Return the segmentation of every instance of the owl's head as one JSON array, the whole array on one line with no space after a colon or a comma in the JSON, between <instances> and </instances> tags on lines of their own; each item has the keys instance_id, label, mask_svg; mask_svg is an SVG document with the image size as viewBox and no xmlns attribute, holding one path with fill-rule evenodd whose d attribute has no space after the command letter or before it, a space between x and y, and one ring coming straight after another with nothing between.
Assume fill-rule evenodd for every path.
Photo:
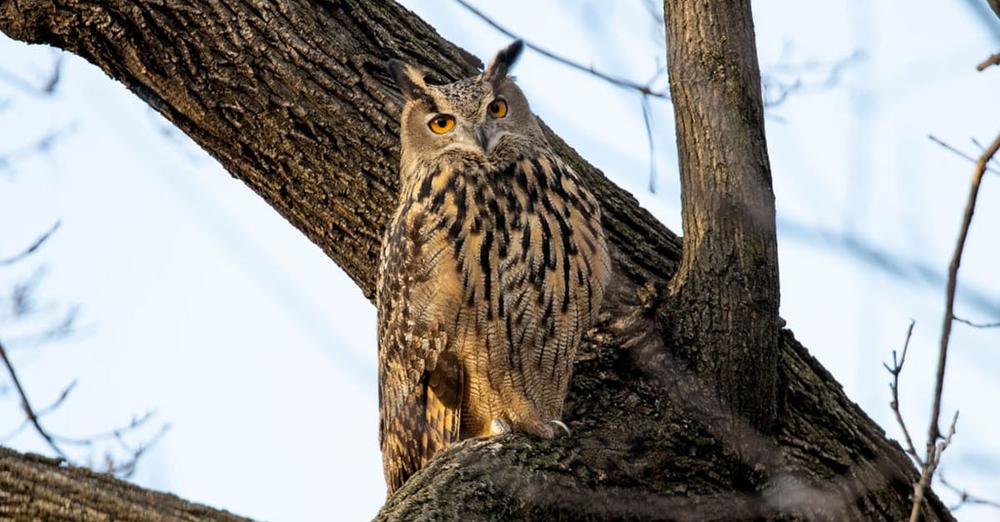
<instances>
[{"instance_id":1,"label":"owl's head","mask_svg":"<svg viewBox=\"0 0 1000 522\"><path fill-rule=\"evenodd\" d=\"M544 143L544 137L524 95L508 74L523 49L523 43L519 40L500 51L481 74L445 85L430 85L425 82L425 73L417 67L393 59L387 66L405 99L401 119L402 164L405 171L415 163L427 162L446 156L467 161L496 164L512 160L519 153L536 144Z\"/></svg>"}]
</instances>

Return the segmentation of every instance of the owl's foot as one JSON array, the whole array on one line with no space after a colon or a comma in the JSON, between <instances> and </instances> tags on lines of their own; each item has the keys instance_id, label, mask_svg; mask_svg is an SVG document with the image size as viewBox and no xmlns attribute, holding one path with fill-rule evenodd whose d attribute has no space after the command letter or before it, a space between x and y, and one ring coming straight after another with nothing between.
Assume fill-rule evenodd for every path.
<instances>
[{"instance_id":1,"label":"owl's foot","mask_svg":"<svg viewBox=\"0 0 1000 522\"><path fill-rule=\"evenodd\" d=\"M504 419L500 418L496 418L491 422L490 429L490 436L502 435L513 431L510 422Z\"/></svg>"},{"instance_id":2,"label":"owl's foot","mask_svg":"<svg viewBox=\"0 0 1000 522\"><path fill-rule=\"evenodd\" d=\"M519 427L518 431L529 433L544 439L552 439L559 436L566 435L570 435L570 430L562 421L553 419L548 421L539 421L528 423Z\"/></svg>"},{"instance_id":3,"label":"owl's foot","mask_svg":"<svg viewBox=\"0 0 1000 522\"><path fill-rule=\"evenodd\" d=\"M566 424L560 420L554 419L548 422L553 425L558 427L567 437L572 435L571 431ZM554 430L557 432L558 434L558 430Z\"/></svg>"},{"instance_id":4,"label":"owl's foot","mask_svg":"<svg viewBox=\"0 0 1000 522\"><path fill-rule=\"evenodd\" d=\"M501 435L515 431L534 435L544 439L551 439L562 435L570 436L571 432L567 425L561 421L556 419L550 420L546 422L537 421L520 424L514 424L507 420L502 418L496 418L491 422L490 429L490 436Z\"/></svg>"}]
</instances>

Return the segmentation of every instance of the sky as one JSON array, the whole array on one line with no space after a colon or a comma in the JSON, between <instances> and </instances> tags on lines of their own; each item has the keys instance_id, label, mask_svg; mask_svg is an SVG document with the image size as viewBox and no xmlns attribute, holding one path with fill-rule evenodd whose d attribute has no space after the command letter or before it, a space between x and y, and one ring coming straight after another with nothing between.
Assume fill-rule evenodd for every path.
<instances>
[{"instance_id":1,"label":"sky","mask_svg":"<svg viewBox=\"0 0 1000 522\"><path fill-rule=\"evenodd\" d=\"M18 252L58 221L61 226L35 255L12 267L0 267L0 334L35 405L49 405L71 381L77 383L68 399L43 422L53 432L75 438L106 431L152 410L156 414L125 441L136 446L169 423L169 429L140 461L132 481L260 520L371 519L384 500L377 432L375 310L344 273L262 200L118 83L78 57L63 55L62 78L52 96L35 95L10 81L9 75L40 84L60 53L0 38L0 158L54 132L59 136L44 154L22 155L0 168L0 259ZM973 164L927 139L930 133L973 156L1000 131L1000 68L977 73L974 65L1000 49L1000 19L987 25L968 1L913 1L903 10L888 0L815 2L757 1L753 8L763 76L773 83L800 80L804 88L767 112L767 134L777 203L783 316L796 335L891 438L901 437L890 408L889 377L882 365L902 345L910 319L917 322L901 384L902 411L916 437L926 432L944 297L944 275L954 247ZM650 101L654 141L653 170L639 96L527 51L513 71L535 110L560 136L673 230L680 231L679 191L671 109L668 101ZM665 88L663 36L654 1L632 0L473 2L496 21L535 44L604 72ZM1000 491L1000 422L994 399L1000 395L1000 329L982 330L955 324L943 405L944 415L961 409L957 435L942 464L948 481L981 496ZM981 322L1000 321L1000 281L994 275L1000 251L1000 176L990 174L984 182L960 274L957 314ZM402 2L450 40L486 60L510 40L450 0L410 0ZM25 321L11 319L9 289L41 272L38 317ZM78 332L56 342L37 343L34 333L78 305ZM0 436L16 430L23 416L10 389L0 399ZM0 441L23 451L52 452L28 429ZM961 520L1000 520L1000 510L965 505L957 514ZM112 441L95 448L69 447L77 461L99 460ZM853 56L830 85L828 66ZM957 497L937 488L950 503Z\"/></svg>"}]
</instances>

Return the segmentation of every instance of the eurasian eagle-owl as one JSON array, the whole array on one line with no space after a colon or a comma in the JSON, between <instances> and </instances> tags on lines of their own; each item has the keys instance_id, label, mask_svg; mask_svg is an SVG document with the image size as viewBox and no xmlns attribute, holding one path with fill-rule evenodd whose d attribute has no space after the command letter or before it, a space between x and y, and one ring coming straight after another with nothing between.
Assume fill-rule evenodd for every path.
<instances>
[{"instance_id":1,"label":"eurasian eagle-owl","mask_svg":"<svg viewBox=\"0 0 1000 522\"><path fill-rule=\"evenodd\" d=\"M610 263L597 203L575 172L552 151L521 90L507 74L523 48L520 40L499 52L482 74L445 85L428 85L420 69L393 59L388 67L406 101L401 116L400 199L384 235L377 285L379 361L380 442L388 491L390 495L436 453L459 440L513 430L550 438L566 426L559 421L581 335L596 317L609 275Z\"/></svg>"}]
</instances>

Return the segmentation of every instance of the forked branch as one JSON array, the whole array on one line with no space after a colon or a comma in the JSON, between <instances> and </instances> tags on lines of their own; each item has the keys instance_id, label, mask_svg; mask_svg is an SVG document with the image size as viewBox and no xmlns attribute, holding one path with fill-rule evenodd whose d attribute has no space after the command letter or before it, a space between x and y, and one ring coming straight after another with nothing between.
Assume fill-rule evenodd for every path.
<instances>
[{"instance_id":1,"label":"forked branch","mask_svg":"<svg viewBox=\"0 0 1000 522\"><path fill-rule=\"evenodd\" d=\"M956 412L947 434L942 436L939 424L945 372L952 325L955 320L954 307L958 273L975 209L982 180L990 162L1000 149L1000 134L982 153L977 160L958 238L949 268L944 315L940 341L932 411L926 446L927 453L922 465L921 478L914 488L914 495L910 518L910 522L915 522L919 519L921 505L927 488L940 461L941 455L950 443L955 431L955 426L958 416Z\"/></svg>"}]
</instances>

